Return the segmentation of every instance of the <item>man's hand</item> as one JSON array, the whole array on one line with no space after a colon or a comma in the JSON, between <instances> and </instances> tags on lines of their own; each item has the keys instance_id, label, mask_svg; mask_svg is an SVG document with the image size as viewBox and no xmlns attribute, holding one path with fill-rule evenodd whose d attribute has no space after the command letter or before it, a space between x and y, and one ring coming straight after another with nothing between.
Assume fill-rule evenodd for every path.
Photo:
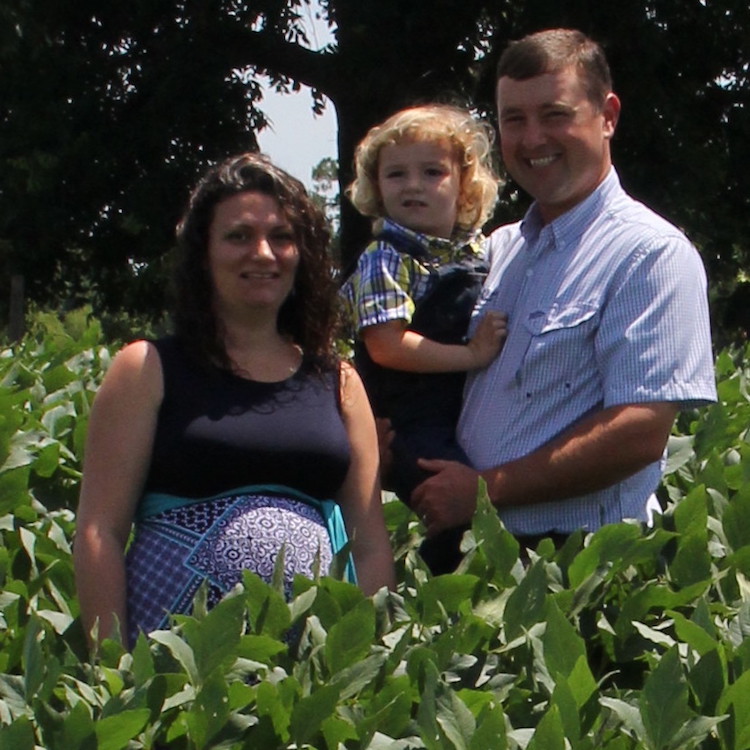
<instances>
[{"instance_id":1,"label":"man's hand","mask_svg":"<svg viewBox=\"0 0 750 750\"><path fill-rule=\"evenodd\" d=\"M419 459L419 466L424 469L436 473L416 487L411 496L411 507L422 518L428 538L447 529L471 523L476 507L479 473L467 466L454 461Z\"/></svg>"}]
</instances>

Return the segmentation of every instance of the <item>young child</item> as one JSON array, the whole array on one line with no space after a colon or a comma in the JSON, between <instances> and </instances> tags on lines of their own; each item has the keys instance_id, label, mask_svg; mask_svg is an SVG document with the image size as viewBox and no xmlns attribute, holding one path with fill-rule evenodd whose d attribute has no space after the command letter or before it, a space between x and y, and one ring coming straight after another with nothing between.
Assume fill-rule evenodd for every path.
<instances>
[{"instance_id":1,"label":"young child","mask_svg":"<svg viewBox=\"0 0 750 750\"><path fill-rule=\"evenodd\" d=\"M486 366L499 352L506 334L506 319L494 312L479 320L474 336L468 342L465 336L475 302L487 272L483 257L481 228L496 203L499 181L491 166L491 130L462 109L444 105L424 105L402 110L369 131L355 153L356 177L347 194L362 214L375 218L373 238L341 291L356 334L354 360L367 388L376 417L390 419L395 435L391 448L393 462L383 483L409 505L412 490L429 475L417 466L417 458L440 458L470 463L454 437L466 371Z\"/></svg>"}]
</instances>

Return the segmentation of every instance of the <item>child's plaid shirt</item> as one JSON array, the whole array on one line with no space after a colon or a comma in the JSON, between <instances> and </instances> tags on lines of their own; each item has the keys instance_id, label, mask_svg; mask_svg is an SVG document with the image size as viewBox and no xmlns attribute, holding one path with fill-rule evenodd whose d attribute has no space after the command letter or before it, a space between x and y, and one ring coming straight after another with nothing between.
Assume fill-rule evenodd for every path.
<instances>
[{"instance_id":1,"label":"child's plaid shirt","mask_svg":"<svg viewBox=\"0 0 750 750\"><path fill-rule=\"evenodd\" d=\"M406 244L412 245L417 244L425 249L425 255L418 259L407 252L400 252L386 239L376 239L369 244L360 257L356 269L343 286L341 292L344 302L347 319L356 335L365 327L402 319L407 325L412 319L416 304L429 288L433 277L432 271L440 266L464 260L478 261L484 257L483 236L479 231L465 233L450 239L431 237L408 229L385 218L382 225L390 234L404 237Z\"/></svg>"}]
</instances>

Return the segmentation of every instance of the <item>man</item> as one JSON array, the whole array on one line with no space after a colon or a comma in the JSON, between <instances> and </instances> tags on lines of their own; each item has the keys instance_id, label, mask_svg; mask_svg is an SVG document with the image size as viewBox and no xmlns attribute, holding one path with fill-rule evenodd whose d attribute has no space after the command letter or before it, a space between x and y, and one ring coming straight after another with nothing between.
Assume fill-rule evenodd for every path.
<instances>
[{"instance_id":1,"label":"man","mask_svg":"<svg viewBox=\"0 0 750 750\"><path fill-rule=\"evenodd\" d=\"M412 505L425 521L428 537L469 524L475 509L479 476L486 480L490 498L507 528L531 549L545 535L561 540L576 529L593 530L628 517L645 521L660 479L665 446L678 410L712 402L716 398L706 294L706 276L697 251L680 231L623 192L609 151L622 105L613 92L607 62L600 47L578 31L557 29L536 33L510 44L499 62L496 94L502 158L509 173L535 200L522 222L497 229L487 242L492 267L476 312L499 310L509 313L509 335L501 355L486 369L469 376L457 436L476 470L454 462L422 460L422 467L436 473L413 491Z\"/></svg>"}]
</instances>

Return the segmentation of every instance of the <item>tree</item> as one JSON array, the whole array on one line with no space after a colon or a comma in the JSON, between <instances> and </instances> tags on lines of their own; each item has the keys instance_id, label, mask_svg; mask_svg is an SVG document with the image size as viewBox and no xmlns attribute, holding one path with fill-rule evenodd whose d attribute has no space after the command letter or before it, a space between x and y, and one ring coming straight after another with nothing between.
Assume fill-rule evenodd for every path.
<instances>
[{"instance_id":1,"label":"tree","mask_svg":"<svg viewBox=\"0 0 750 750\"><path fill-rule=\"evenodd\" d=\"M746 168L750 137L750 7L735 0L623 0L615 5L594 0L410 0L320 0L319 12L333 30L336 43L318 51L309 48L304 22L310 0L134 0L126 6L82 0L73 5L3 0L0 22L0 242L26 276L31 294L49 300L54 278L76 285L87 277L104 305L160 305L149 275L170 244L171 233L190 184L208 161L255 145L253 132L263 126L261 72L280 90L310 85L318 107L327 95L338 113L339 186L350 183L353 148L368 128L401 106L430 99L474 101L482 113L493 118L494 64L508 40L540 28L560 25L580 27L605 45L624 106L614 148L618 168L627 188L686 229L700 247L715 282L734 279L750 253L746 226L750 181ZM362 246L369 226L344 199L341 206L341 246L344 265L350 265ZM495 221L518 217L526 200L512 184L507 186ZM146 263L140 278L132 275L133 261Z\"/></svg>"}]
</instances>

